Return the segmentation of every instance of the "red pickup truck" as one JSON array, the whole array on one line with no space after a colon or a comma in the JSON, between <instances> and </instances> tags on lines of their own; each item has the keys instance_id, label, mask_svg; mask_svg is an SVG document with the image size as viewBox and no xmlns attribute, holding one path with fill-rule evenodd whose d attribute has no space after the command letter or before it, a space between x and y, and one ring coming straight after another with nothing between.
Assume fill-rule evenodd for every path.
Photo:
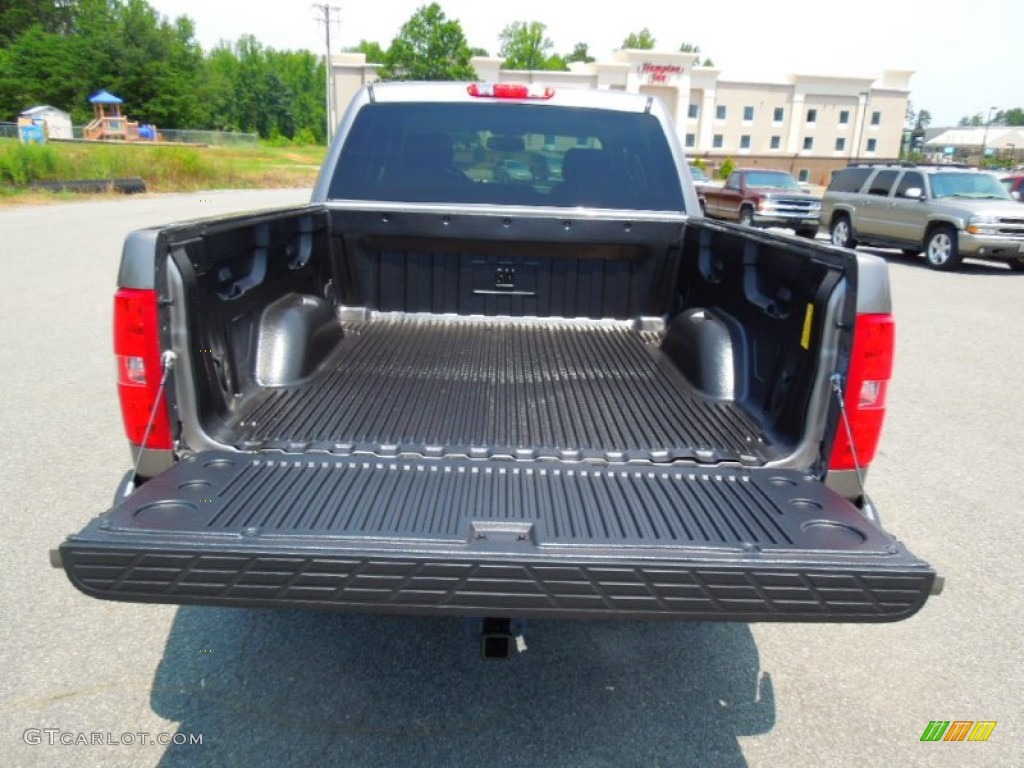
<instances>
[{"instance_id":1,"label":"red pickup truck","mask_svg":"<svg viewBox=\"0 0 1024 768\"><path fill-rule=\"evenodd\" d=\"M822 200L800 187L792 175L785 171L741 168L730 174L724 185L706 183L697 185L700 204L705 215L712 218L734 221L747 226L760 227L784 227L792 229L800 236L813 238L817 232Z\"/></svg>"}]
</instances>

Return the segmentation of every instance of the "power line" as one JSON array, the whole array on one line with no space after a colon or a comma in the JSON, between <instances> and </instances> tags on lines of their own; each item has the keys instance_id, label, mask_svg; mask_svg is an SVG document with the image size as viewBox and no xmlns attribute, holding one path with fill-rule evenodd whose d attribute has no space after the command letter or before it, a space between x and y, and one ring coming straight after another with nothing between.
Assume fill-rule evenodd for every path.
<instances>
[{"instance_id":1,"label":"power line","mask_svg":"<svg viewBox=\"0 0 1024 768\"><path fill-rule=\"evenodd\" d=\"M313 9L319 12L317 22L323 24L325 31L326 55L325 61L326 79L326 137L329 144L333 136L334 125L333 112L333 79L331 65L332 60L331 39L331 25L340 23L336 20L332 20L332 11L339 16L342 9L338 6L334 6L326 4L313 4Z\"/></svg>"}]
</instances>

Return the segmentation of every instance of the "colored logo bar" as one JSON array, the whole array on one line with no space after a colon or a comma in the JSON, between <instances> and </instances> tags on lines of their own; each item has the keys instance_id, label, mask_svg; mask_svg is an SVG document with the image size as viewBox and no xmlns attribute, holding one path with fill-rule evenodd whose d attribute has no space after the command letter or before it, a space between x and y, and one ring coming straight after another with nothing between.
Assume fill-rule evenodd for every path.
<instances>
[{"instance_id":1,"label":"colored logo bar","mask_svg":"<svg viewBox=\"0 0 1024 768\"><path fill-rule=\"evenodd\" d=\"M955 742L970 741L988 741L998 721L930 721L921 736L920 741L934 742L939 741Z\"/></svg>"}]
</instances>

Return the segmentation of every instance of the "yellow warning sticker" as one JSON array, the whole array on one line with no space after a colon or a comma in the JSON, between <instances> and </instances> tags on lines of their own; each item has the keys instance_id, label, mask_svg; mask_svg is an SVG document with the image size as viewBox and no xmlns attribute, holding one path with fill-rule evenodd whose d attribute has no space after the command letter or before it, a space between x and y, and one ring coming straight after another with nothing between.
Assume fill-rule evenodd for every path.
<instances>
[{"instance_id":1,"label":"yellow warning sticker","mask_svg":"<svg viewBox=\"0 0 1024 768\"><path fill-rule=\"evenodd\" d=\"M809 350L813 322L814 308L812 303L807 305L801 341L801 345L805 350Z\"/></svg>"}]
</instances>

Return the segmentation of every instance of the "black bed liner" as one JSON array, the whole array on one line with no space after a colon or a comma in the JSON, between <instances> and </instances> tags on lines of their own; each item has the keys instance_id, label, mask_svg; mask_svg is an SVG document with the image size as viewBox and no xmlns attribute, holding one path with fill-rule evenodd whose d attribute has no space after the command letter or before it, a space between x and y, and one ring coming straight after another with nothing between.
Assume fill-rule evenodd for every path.
<instances>
[{"instance_id":1,"label":"black bed liner","mask_svg":"<svg viewBox=\"0 0 1024 768\"><path fill-rule=\"evenodd\" d=\"M338 454L400 455L580 459L669 462L677 460L761 464L782 452L780 447L767 444L759 426L737 403L704 397L687 382L659 347L663 333L638 330L635 323L608 321L435 317L377 315L368 321L350 325L329 364L301 385L260 391L220 436L225 443L246 450L276 449L292 452L323 450Z\"/></svg>"},{"instance_id":2,"label":"black bed liner","mask_svg":"<svg viewBox=\"0 0 1024 768\"><path fill-rule=\"evenodd\" d=\"M710 618L730 620L895 621L919 610L933 586L934 572L818 480L793 471L667 466L591 466L556 462L362 458L321 455L297 456L219 452L194 455L151 481L61 546L62 563L73 583L90 596L120 600L461 615L552 616L567 618Z\"/></svg>"}]
</instances>

